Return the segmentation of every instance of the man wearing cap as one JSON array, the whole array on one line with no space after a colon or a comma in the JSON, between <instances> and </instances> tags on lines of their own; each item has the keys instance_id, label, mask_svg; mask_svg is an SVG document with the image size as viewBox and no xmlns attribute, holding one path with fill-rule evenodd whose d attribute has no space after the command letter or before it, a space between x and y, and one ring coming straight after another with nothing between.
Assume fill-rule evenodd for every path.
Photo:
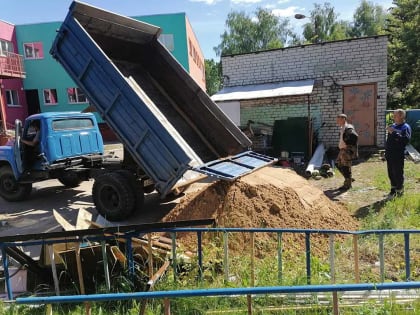
<instances>
[{"instance_id":1,"label":"man wearing cap","mask_svg":"<svg viewBox=\"0 0 420 315\"><path fill-rule=\"evenodd\" d=\"M343 185L338 189L343 190L349 190L352 186L352 173L351 169L352 165L352 161L358 157L358 146L357 148L358 135L353 125L349 124L347 121L347 115L342 113L342 114L337 115L337 123L340 127L340 137L338 146L339 148L339 153L337 158L336 163L337 168L343 176L345 180Z\"/></svg>"}]
</instances>

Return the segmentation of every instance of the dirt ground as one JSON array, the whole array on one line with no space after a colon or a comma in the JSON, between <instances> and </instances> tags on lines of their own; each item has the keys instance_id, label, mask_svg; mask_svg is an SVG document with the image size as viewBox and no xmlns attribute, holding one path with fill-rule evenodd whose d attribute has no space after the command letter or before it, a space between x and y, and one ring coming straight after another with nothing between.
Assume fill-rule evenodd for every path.
<instances>
[{"instance_id":1,"label":"dirt ground","mask_svg":"<svg viewBox=\"0 0 420 315\"><path fill-rule=\"evenodd\" d=\"M232 182L215 182L193 194L187 194L180 202L163 220L168 221L195 219L214 218L218 227L267 228L313 229L358 230L358 224L357 219L353 217L344 204L332 200L326 196L322 190L312 185L310 181L298 175L294 170L278 166L268 166ZM302 249L303 245L302 240L305 235L289 233L282 238L285 246ZM230 247L240 251L247 246L249 239L249 234L236 234ZM187 234L178 237L183 245L190 250L194 249L196 244L195 235ZM258 242L275 244L271 239L276 237L276 233L258 234ZM314 250L324 247L329 238L318 236ZM264 245L260 247L270 249Z\"/></svg>"},{"instance_id":2,"label":"dirt ground","mask_svg":"<svg viewBox=\"0 0 420 315\"><path fill-rule=\"evenodd\" d=\"M278 166L265 167L234 182L215 182L194 193L187 194L162 221L168 221L193 219L214 218L218 227L285 228L310 229L359 230L359 220L365 216L372 207L380 207L387 199L387 192L374 186L374 173L386 170L386 164L379 156L359 161L353 166L353 188L344 192L337 189L343 184L343 177L337 171L333 177L323 177L317 180L311 178L307 179L297 174L294 169ZM193 236L184 235L182 242L187 248L194 248L196 240ZM239 249L246 245L249 240L245 237L235 240L235 247ZM296 237L290 237L284 241L290 245L296 241ZM318 247L325 246L326 238L318 240ZM420 193L420 184L408 185L416 190ZM406 181L417 183L419 179L407 177Z\"/></svg>"}]
</instances>

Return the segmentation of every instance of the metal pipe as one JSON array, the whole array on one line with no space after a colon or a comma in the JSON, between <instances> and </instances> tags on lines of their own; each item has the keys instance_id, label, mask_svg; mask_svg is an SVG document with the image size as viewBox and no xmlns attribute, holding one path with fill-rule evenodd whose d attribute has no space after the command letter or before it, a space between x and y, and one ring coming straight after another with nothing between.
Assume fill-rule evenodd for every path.
<instances>
[{"instance_id":1,"label":"metal pipe","mask_svg":"<svg viewBox=\"0 0 420 315\"><path fill-rule=\"evenodd\" d=\"M280 231L278 234L277 232L278 238L278 242L277 246L278 254L278 278L279 284L281 284L283 283L283 279L282 256L282 234Z\"/></svg>"},{"instance_id":2,"label":"metal pipe","mask_svg":"<svg viewBox=\"0 0 420 315\"><path fill-rule=\"evenodd\" d=\"M306 256L306 261L307 279L307 283L308 285L311 284L311 261L310 242L310 233L305 233L305 244L306 252L305 250Z\"/></svg>"},{"instance_id":3,"label":"metal pipe","mask_svg":"<svg viewBox=\"0 0 420 315\"><path fill-rule=\"evenodd\" d=\"M411 276L410 275L410 235L409 233L404 233L405 259L406 280L406 281L410 281Z\"/></svg>"},{"instance_id":4,"label":"metal pipe","mask_svg":"<svg viewBox=\"0 0 420 315\"><path fill-rule=\"evenodd\" d=\"M197 252L198 258L199 276L200 280L202 280L203 276L203 262L202 243L202 233L201 231L197 231Z\"/></svg>"},{"instance_id":5,"label":"metal pipe","mask_svg":"<svg viewBox=\"0 0 420 315\"><path fill-rule=\"evenodd\" d=\"M385 274L384 269L385 271L384 264L384 236L385 235L381 234L379 236L379 250L380 276L380 281L383 283L385 280Z\"/></svg>"},{"instance_id":6,"label":"metal pipe","mask_svg":"<svg viewBox=\"0 0 420 315\"><path fill-rule=\"evenodd\" d=\"M174 277L174 281L176 281L177 277L177 266L176 241L176 232L172 232L171 234L172 246L172 264Z\"/></svg>"},{"instance_id":7,"label":"metal pipe","mask_svg":"<svg viewBox=\"0 0 420 315\"><path fill-rule=\"evenodd\" d=\"M224 288L188 290L152 291L147 292L115 293L70 296L28 297L17 298L15 303L22 304L36 304L59 303L79 303L87 301L131 300L136 299L167 298L192 297L219 296L247 295L250 294L276 294L328 292L359 291L373 291L411 289L420 289L420 281L415 282L409 282L395 283L391 282L383 283L353 284L348 284L310 285L288 286L255 287L239 288Z\"/></svg>"},{"instance_id":8,"label":"metal pipe","mask_svg":"<svg viewBox=\"0 0 420 315\"><path fill-rule=\"evenodd\" d=\"M224 241L224 269L225 281L228 281L229 279L229 272L228 255L228 233L226 232L225 231L223 235Z\"/></svg>"}]
</instances>

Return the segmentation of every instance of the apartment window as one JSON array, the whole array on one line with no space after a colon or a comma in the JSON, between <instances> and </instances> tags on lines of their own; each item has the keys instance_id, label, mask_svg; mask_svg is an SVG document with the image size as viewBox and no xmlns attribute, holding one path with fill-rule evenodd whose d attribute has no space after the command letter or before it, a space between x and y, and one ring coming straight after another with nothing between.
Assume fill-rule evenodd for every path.
<instances>
[{"instance_id":1,"label":"apartment window","mask_svg":"<svg viewBox=\"0 0 420 315\"><path fill-rule=\"evenodd\" d=\"M16 90L6 90L6 101L8 106L18 106L20 105L19 102L18 94Z\"/></svg>"},{"instance_id":2,"label":"apartment window","mask_svg":"<svg viewBox=\"0 0 420 315\"><path fill-rule=\"evenodd\" d=\"M174 51L174 35L172 34L161 34L159 37L159 41L170 51Z\"/></svg>"},{"instance_id":3,"label":"apartment window","mask_svg":"<svg viewBox=\"0 0 420 315\"><path fill-rule=\"evenodd\" d=\"M53 105L58 103L56 102L58 102L56 89L44 89L43 93L44 97L44 103L47 105Z\"/></svg>"},{"instance_id":4,"label":"apartment window","mask_svg":"<svg viewBox=\"0 0 420 315\"><path fill-rule=\"evenodd\" d=\"M0 39L0 56L7 56L7 52L12 52L14 51L13 47L13 43L9 41L3 40Z\"/></svg>"},{"instance_id":5,"label":"apartment window","mask_svg":"<svg viewBox=\"0 0 420 315\"><path fill-rule=\"evenodd\" d=\"M43 59L44 55L43 54L43 47L41 42L34 42L32 43L25 43L23 44L24 48L24 55L26 59Z\"/></svg>"},{"instance_id":6,"label":"apartment window","mask_svg":"<svg viewBox=\"0 0 420 315\"><path fill-rule=\"evenodd\" d=\"M69 88L67 89L68 99L69 103L86 103L87 101L86 95L85 95L81 89L77 88Z\"/></svg>"}]
</instances>

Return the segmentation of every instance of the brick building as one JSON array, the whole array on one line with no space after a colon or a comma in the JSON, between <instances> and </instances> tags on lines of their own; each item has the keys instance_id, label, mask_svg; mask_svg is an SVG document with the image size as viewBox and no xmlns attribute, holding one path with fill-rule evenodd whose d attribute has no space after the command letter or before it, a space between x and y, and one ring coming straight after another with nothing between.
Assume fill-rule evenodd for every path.
<instances>
[{"instance_id":1,"label":"brick building","mask_svg":"<svg viewBox=\"0 0 420 315\"><path fill-rule=\"evenodd\" d=\"M313 140L311 134L315 131L319 131L318 139L328 146L336 146L338 141L338 129L336 125L336 113L346 113L359 132L359 145L383 147L385 138L385 118L387 87L387 36L376 36L290 47L253 53L225 56L221 58L225 88L211 97L238 125L245 126L250 119L258 126L279 126L280 130L287 132L293 143L300 142L310 146ZM295 130L301 130L300 136L293 135ZM296 129L298 123L306 125Z\"/></svg>"}]
</instances>

